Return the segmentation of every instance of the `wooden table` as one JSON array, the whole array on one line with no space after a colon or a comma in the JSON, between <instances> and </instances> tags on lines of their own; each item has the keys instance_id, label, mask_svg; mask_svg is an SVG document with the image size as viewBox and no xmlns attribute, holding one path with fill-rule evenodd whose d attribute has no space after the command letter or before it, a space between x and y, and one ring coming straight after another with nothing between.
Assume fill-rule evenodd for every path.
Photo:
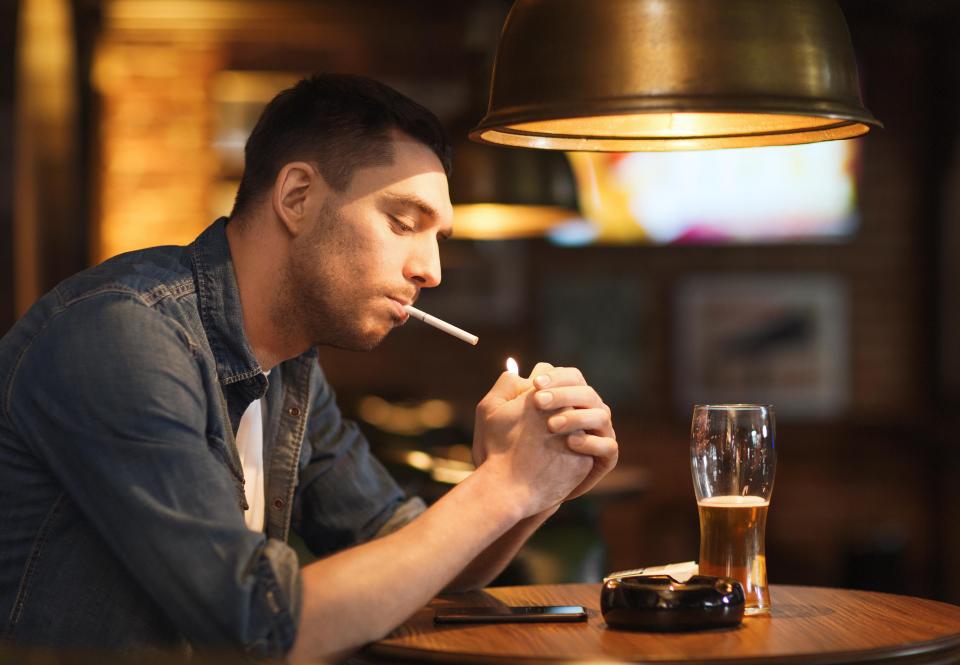
<instances>
[{"instance_id":1,"label":"wooden table","mask_svg":"<svg viewBox=\"0 0 960 665\"><path fill-rule=\"evenodd\" d=\"M960 607L912 597L869 592L809 587L771 586L772 614L746 618L741 626L731 629L674 634L621 631L607 628L599 609L599 585L580 584L491 588L484 592L438 597L387 638L364 649L352 662L486 663L491 662L534 663L681 663L705 665L741 663L800 664L809 665L842 663L925 664L943 665L960 663ZM587 623L433 625L433 608L448 605L494 605L502 602L511 605L578 604L588 608L589 618Z\"/></svg>"}]
</instances>

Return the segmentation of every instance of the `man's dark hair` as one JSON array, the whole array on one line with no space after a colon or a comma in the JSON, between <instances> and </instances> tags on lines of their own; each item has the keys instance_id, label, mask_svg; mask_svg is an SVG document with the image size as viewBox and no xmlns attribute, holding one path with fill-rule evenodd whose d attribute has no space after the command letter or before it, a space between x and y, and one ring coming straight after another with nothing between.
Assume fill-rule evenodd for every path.
<instances>
[{"instance_id":1,"label":"man's dark hair","mask_svg":"<svg viewBox=\"0 0 960 665\"><path fill-rule=\"evenodd\" d=\"M355 169L390 163L393 157L389 136L390 131L396 129L423 143L436 154L449 178L451 171L451 147L440 122L430 111L390 87L369 78L352 75L318 74L300 81L294 86L279 93L265 108L245 145L245 166L231 216L243 211L260 195L271 188L281 168L292 161L305 161L314 164L329 186L338 191L347 190Z\"/></svg>"}]
</instances>

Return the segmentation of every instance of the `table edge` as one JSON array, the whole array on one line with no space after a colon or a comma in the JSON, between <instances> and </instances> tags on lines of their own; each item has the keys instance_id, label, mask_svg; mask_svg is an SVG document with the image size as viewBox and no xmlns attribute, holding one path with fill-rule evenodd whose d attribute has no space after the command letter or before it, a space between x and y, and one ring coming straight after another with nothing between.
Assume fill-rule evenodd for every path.
<instances>
[{"instance_id":1,"label":"table edge","mask_svg":"<svg viewBox=\"0 0 960 665\"><path fill-rule=\"evenodd\" d=\"M528 656L512 654L501 658L456 651L431 651L408 647L373 643L364 648L360 653L394 660L398 662L461 663L468 665L489 665L493 662L513 662L528 665L625 665L629 664L690 665L715 665L719 663L736 663L782 665L839 665L843 663L879 662L885 663L922 656L957 656L960 663L960 635L902 646L854 652L840 651L811 654L798 654L743 656L680 661L612 658L608 656L594 657L558 657Z\"/></svg>"},{"instance_id":2,"label":"table edge","mask_svg":"<svg viewBox=\"0 0 960 665\"><path fill-rule=\"evenodd\" d=\"M917 657L930 656L955 656L960 663L960 633L934 639L874 649L867 651L837 651L813 654L787 654L776 656L765 655L692 661L682 661L683 665L714 665L722 662L755 664L768 663L772 665L838 665L842 663L864 662L866 656L886 662L895 662L900 659L911 659L905 662L915 663ZM507 660L498 658L492 662L490 656L454 651L436 651L385 643L379 641L368 645L358 653L406 662L485 664ZM661 660L632 660L606 656L594 657L554 657L511 655L508 661L532 665L593 665L641 663L669 665L674 661ZM830 589L834 588L803 585L770 585L774 588ZM860 593L886 595L903 595L854 589L835 588L840 591L852 591ZM928 602L960 607L951 603L925 598L906 596ZM523 586L489 587L489 589L517 589ZM600 584L582 583L575 586L596 586L599 590ZM546 586L567 586L563 585L541 585Z\"/></svg>"}]
</instances>

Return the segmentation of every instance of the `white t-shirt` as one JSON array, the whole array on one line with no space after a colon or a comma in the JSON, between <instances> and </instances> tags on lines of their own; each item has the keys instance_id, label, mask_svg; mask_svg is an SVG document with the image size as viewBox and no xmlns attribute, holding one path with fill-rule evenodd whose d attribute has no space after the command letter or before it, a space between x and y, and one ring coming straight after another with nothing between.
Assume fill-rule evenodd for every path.
<instances>
[{"instance_id":1,"label":"white t-shirt","mask_svg":"<svg viewBox=\"0 0 960 665\"><path fill-rule=\"evenodd\" d=\"M265 524L265 499L263 449L263 430L261 406L261 399L252 401L242 416L236 439L237 446L245 481L245 497L249 507L245 514L245 522L248 528L254 531L262 532Z\"/></svg>"}]
</instances>

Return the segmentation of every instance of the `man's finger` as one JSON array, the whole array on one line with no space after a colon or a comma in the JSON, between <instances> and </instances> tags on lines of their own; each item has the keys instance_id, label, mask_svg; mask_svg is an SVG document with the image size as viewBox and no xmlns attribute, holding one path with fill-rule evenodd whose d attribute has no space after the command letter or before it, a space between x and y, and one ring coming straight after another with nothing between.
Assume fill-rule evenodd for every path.
<instances>
[{"instance_id":1,"label":"man's finger","mask_svg":"<svg viewBox=\"0 0 960 665\"><path fill-rule=\"evenodd\" d=\"M538 407L544 410L552 410L564 408L602 408L603 403L599 395L591 386L580 385L578 386L568 386L548 387L535 393L534 400Z\"/></svg>"},{"instance_id":2,"label":"man's finger","mask_svg":"<svg viewBox=\"0 0 960 665\"><path fill-rule=\"evenodd\" d=\"M618 456L618 445L615 439L580 432L568 435L567 442L570 449L574 452L595 457L599 461L603 461L604 466L614 467Z\"/></svg>"},{"instance_id":3,"label":"man's finger","mask_svg":"<svg viewBox=\"0 0 960 665\"><path fill-rule=\"evenodd\" d=\"M529 378L532 382L536 377L548 375L554 368L550 363L541 361L536 364L529 374Z\"/></svg>"},{"instance_id":4,"label":"man's finger","mask_svg":"<svg viewBox=\"0 0 960 665\"><path fill-rule=\"evenodd\" d=\"M571 367L554 367L546 371L530 374L536 387L541 389L546 387L580 385L586 385L586 381L582 373L579 369Z\"/></svg>"},{"instance_id":5,"label":"man's finger","mask_svg":"<svg viewBox=\"0 0 960 665\"><path fill-rule=\"evenodd\" d=\"M615 439L608 437L599 437L589 434L579 433L567 436L567 444L571 451L586 455L590 454L593 460L593 465L591 471L579 486L573 490L566 500L575 498L588 492L617 465L619 451ZM578 449L585 451L580 453Z\"/></svg>"},{"instance_id":6,"label":"man's finger","mask_svg":"<svg viewBox=\"0 0 960 665\"><path fill-rule=\"evenodd\" d=\"M610 427L610 418L608 412L602 408L594 408L592 409L574 409L552 416L548 420L548 428L550 432L557 434L572 433L578 430L595 430L604 435Z\"/></svg>"},{"instance_id":7,"label":"man's finger","mask_svg":"<svg viewBox=\"0 0 960 665\"><path fill-rule=\"evenodd\" d=\"M532 384L530 380L512 373L504 371L500 376L484 398L481 403L488 402L494 406L498 405L511 400L526 391L532 388Z\"/></svg>"}]
</instances>

